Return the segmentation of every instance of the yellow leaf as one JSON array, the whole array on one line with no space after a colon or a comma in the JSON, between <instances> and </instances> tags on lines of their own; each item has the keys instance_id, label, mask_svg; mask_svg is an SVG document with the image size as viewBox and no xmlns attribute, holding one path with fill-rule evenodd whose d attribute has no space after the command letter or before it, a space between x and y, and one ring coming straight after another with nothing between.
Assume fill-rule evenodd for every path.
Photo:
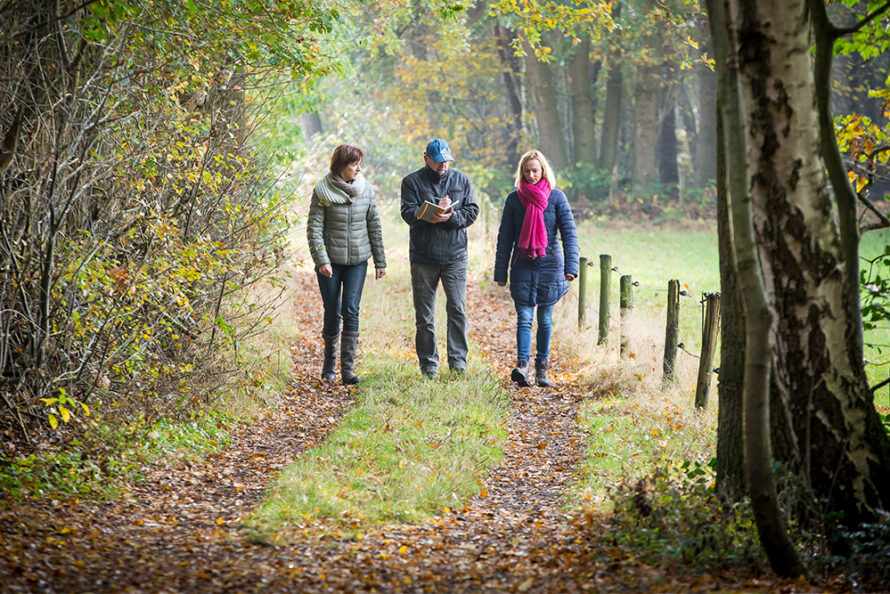
<instances>
[{"instance_id":1,"label":"yellow leaf","mask_svg":"<svg viewBox=\"0 0 890 594\"><path fill-rule=\"evenodd\" d=\"M404 555L408 548L406 545L402 545L399 549L399 553Z\"/></svg>"},{"instance_id":2,"label":"yellow leaf","mask_svg":"<svg viewBox=\"0 0 890 594\"><path fill-rule=\"evenodd\" d=\"M88 406L84 403L80 403L86 415L89 416L90 414L90 412Z\"/></svg>"},{"instance_id":3,"label":"yellow leaf","mask_svg":"<svg viewBox=\"0 0 890 594\"><path fill-rule=\"evenodd\" d=\"M52 429L56 429L58 426L58 421L56 417L54 415L50 414L48 417L49 422L52 428Z\"/></svg>"},{"instance_id":4,"label":"yellow leaf","mask_svg":"<svg viewBox=\"0 0 890 594\"><path fill-rule=\"evenodd\" d=\"M446 507L443 507L443 513L446 514L450 514L452 510L448 506L444 506Z\"/></svg>"},{"instance_id":5,"label":"yellow leaf","mask_svg":"<svg viewBox=\"0 0 890 594\"><path fill-rule=\"evenodd\" d=\"M70 421L70 412L66 407L60 406L59 407L59 411L64 422L67 423Z\"/></svg>"},{"instance_id":6,"label":"yellow leaf","mask_svg":"<svg viewBox=\"0 0 890 594\"><path fill-rule=\"evenodd\" d=\"M220 525L224 524L225 522L226 521L222 518L218 518L216 521L217 524Z\"/></svg>"}]
</instances>

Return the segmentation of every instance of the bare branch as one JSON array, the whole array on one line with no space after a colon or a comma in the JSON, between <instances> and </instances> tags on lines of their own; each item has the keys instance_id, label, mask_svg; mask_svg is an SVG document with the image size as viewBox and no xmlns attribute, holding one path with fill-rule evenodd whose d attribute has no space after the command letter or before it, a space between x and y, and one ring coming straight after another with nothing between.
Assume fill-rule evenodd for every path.
<instances>
[{"instance_id":1,"label":"bare branch","mask_svg":"<svg viewBox=\"0 0 890 594\"><path fill-rule=\"evenodd\" d=\"M890 226L890 221L885 214L875 207L873 203L862 195L857 193L857 196L860 202L880 220L880 225L876 227L870 225L867 229L885 228Z\"/></svg>"}]
</instances>

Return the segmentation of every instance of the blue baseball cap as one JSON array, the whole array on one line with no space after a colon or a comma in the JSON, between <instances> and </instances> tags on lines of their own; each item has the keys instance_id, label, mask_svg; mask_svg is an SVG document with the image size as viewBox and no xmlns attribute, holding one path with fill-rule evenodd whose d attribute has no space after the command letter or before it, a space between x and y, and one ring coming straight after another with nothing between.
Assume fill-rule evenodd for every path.
<instances>
[{"instance_id":1,"label":"blue baseball cap","mask_svg":"<svg viewBox=\"0 0 890 594\"><path fill-rule=\"evenodd\" d=\"M454 160L449 147L445 139L437 138L428 143L425 150L425 155L437 163Z\"/></svg>"}]
</instances>

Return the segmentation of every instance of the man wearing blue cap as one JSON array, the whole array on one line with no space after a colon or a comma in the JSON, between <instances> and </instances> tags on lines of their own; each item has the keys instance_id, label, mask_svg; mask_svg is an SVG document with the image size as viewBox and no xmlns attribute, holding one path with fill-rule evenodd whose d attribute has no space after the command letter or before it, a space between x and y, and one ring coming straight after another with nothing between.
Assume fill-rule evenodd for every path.
<instances>
[{"instance_id":1,"label":"man wearing blue cap","mask_svg":"<svg viewBox=\"0 0 890 594\"><path fill-rule=\"evenodd\" d=\"M434 317L436 294L440 280L446 296L447 330L447 351L449 367L453 372L462 373L466 370L468 349L466 307L466 286L468 257L466 228L476 220L480 209L474 199L470 181L466 174L450 168L450 162L454 160L447 142L439 137L428 143L424 154L425 166L403 178L401 188L401 216L410 227L410 248L409 252L416 323L415 345L421 371L427 377L435 377L439 363ZM426 201L447 209L440 213L422 218Z\"/></svg>"}]
</instances>

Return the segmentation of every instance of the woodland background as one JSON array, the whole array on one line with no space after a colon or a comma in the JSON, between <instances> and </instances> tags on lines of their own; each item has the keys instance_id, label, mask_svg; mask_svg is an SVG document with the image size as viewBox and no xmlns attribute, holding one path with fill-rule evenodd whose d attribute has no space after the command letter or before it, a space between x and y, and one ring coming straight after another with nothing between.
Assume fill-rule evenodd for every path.
<instances>
[{"instance_id":1,"label":"woodland background","mask_svg":"<svg viewBox=\"0 0 890 594\"><path fill-rule=\"evenodd\" d=\"M535 146L549 157L580 221L636 223L644 227L694 220L716 227L718 200L718 87L711 27L703 3L691 1L545 2L502 0L496 2L401 0L375 2L249 1L48 2L6 0L0 4L0 171L0 338L2 463L11 467L41 448L74 442L102 453L99 473L109 472L120 452L163 424L184 424L262 400L289 379L285 337L276 335L276 315L291 295L288 275L305 254L290 241L301 232L305 187L320 175L334 145L347 141L366 149L366 172L382 205L397 203L400 178L420 165L424 143L437 135L449 140L459 169L470 175L492 219L511 186L518 155ZM858 202L855 219L864 233L888 225L890 86L886 2L848 2L827 4L827 15L842 28L872 14L868 24L837 40L830 84L834 133ZM861 267L861 310L870 354L869 379L875 389L884 381L890 248L886 247Z\"/></svg>"}]
</instances>

